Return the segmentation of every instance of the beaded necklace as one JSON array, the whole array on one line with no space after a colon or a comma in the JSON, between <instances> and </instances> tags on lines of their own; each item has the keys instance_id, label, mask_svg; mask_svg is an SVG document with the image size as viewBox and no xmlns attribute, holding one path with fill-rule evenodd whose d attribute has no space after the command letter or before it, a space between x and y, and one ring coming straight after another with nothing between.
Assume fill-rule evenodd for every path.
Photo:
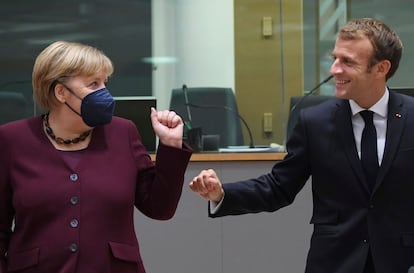
<instances>
[{"instance_id":1,"label":"beaded necklace","mask_svg":"<svg viewBox=\"0 0 414 273\"><path fill-rule=\"evenodd\" d=\"M58 144L64 144L66 145L75 144L79 142L84 141L90 134L92 130L89 130L83 133L78 137L71 139L64 139L60 137L56 137L53 131L50 127L49 122L49 113L46 113L44 116L43 120L45 129L45 131L49 137L50 137Z\"/></svg>"}]
</instances>

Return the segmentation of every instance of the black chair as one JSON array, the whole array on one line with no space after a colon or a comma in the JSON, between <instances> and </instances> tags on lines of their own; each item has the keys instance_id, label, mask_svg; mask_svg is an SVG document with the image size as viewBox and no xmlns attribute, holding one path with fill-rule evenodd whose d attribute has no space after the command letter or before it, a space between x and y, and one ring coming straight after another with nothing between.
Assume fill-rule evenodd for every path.
<instances>
[{"instance_id":1,"label":"black chair","mask_svg":"<svg viewBox=\"0 0 414 273\"><path fill-rule=\"evenodd\" d=\"M414 87L395 87L397 88L390 87L390 89L397 92L398 93L404 94L409 96L414 97Z\"/></svg>"},{"instance_id":2,"label":"black chair","mask_svg":"<svg viewBox=\"0 0 414 273\"><path fill-rule=\"evenodd\" d=\"M0 91L0 124L3 124L12 121L24 118L30 116L29 105L23 94L16 92Z\"/></svg>"},{"instance_id":3,"label":"black chair","mask_svg":"<svg viewBox=\"0 0 414 273\"><path fill-rule=\"evenodd\" d=\"M200 127L203 135L219 135L219 147L223 148L234 145L238 146L244 144L241 122L234 93L231 88L209 87L195 87L193 88L181 88L173 89L170 102L170 109L179 114L185 122L189 122L192 128ZM188 104L186 102L185 93L187 94Z\"/></svg>"},{"instance_id":4,"label":"black chair","mask_svg":"<svg viewBox=\"0 0 414 273\"><path fill-rule=\"evenodd\" d=\"M299 115L300 111L304 108L316 105L323 102L336 97L332 96L326 95L311 95L305 96L307 95L303 96L295 96L291 97L290 102L290 111L287 126L287 139L289 139L295 125L296 125Z\"/></svg>"}]
</instances>

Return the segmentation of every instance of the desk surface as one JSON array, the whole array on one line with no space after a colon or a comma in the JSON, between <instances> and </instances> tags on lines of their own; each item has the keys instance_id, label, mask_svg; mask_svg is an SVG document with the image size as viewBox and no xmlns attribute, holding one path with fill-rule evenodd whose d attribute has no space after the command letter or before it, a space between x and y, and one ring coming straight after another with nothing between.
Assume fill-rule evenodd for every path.
<instances>
[{"instance_id":1,"label":"desk surface","mask_svg":"<svg viewBox=\"0 0 414 273\"><path fill-rule=\"evenodd\" d=\"M193 153L190 160L192 162L198 162L219 161L279 161L284 159L286 153L282 153L277 153ZM152 160L155 160L155 154L150 154Z\"/></svg>"}]
</instances>

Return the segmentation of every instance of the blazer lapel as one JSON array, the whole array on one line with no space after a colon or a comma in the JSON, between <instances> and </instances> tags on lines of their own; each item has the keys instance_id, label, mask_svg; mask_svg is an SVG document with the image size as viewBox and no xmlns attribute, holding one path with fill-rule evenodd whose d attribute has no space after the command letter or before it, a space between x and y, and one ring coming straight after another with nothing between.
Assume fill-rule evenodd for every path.
<instances>
[{"instance_id":1,"label":"blazer lapel","mask_svg":"<svg viewBox=\"0 0 414 273\"><path fill-rule=\"evenodd\" d=\"M339 104L338 110L336 114L335 120L339 138L341 142L344 152L346 155L351 166L359 180L361 185L368 194L370 191L366 182L363 170L357 152L355 140L352 123L352 113L349 104L348 100L341 100Z\"/></svg>"},{"instance_id":2,"label":"blazer lapel","mask_svg":"<svg viewBox=\"0 0 414 273\"><path fill-rule=\"evenodd\" d=\"M377 180L374 188L373 193L378 188L389 168L398 150L398 146L403 130L407 114L406 110L403 106L402 99L397 95L394 92L390 91L390 94L388 107L387 128L385 144L384 154L381 165L379 169Z\"/></svg>"}]
</instances>

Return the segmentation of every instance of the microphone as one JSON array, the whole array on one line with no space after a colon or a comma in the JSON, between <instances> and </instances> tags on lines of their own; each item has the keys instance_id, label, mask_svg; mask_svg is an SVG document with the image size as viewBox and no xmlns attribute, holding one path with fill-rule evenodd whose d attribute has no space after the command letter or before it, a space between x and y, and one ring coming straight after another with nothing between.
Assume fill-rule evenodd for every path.
<instances>
[{"instance_id":1,"label":"microphone","mask_svg":"<svg viewBox=\"0 0 414 273\"><path fill-rule=\"evenodd\" d=\"M211 109L223 109L227 111L229 111L233 113L241 120L248 132L249 136L249 148L255 148L253 138L252 133L247 123L243 117L236 111L232 108L227 106L209 105L202 105L194 104L186 102L186 106L189 108L194 107L194 108Z\"/></svg>"},{"instance_id":2,"label":"microphone","mask_svg":"<svg viewBox=\"0 0 414 273\"><path fill-rule=\"evenodd\" d=\"M291 112L293 112L297 106L301 104L304 99L311 95L321 86L330 80L335 76L331 75L330 75L313 88L306 94L297 101L292 107L290 111Z\"/></svg>"},{"instance_id":3,"label":"microphone","mask_svg":"<svg viewBox=\"0 0 414 273\"><path fill-rule=\"evenodd\" d=\"M414 266L412 266L409 268L407 273L414 273Z\"/></svg>"},{"instance_id":4,"label":"microphone","mask_svg":"<svg viewBox=\"0 0 414 273\"><path fill-rule=\"evenodd\" d=\"M184 96L185 102L187 113L188 121L184 122L187 129L190 130L192 129L192 124L191 126L192 119L191 112L189 104L188 96L187 91L187 86L184 84L183 83L182 89Z\"/></svg>"},{"instance_id":5,"label":"microphone","mask_svg":"<svg viewBox=\"0 0 414 273\"><path fill-rule=\"evenodd\" d=\"M200 127L193 128L192 125L192 119L191 110L189 105L189 101L187 91L187 86L183 83L182 88L182 89L184 97L184 104L186 107L187 114L188 120L183 122L187 130L186 132L186 136L188 140L189 144L193 149L194 152L199 152L202 148L202 128Z\"/></svg>"}]
</instances>

